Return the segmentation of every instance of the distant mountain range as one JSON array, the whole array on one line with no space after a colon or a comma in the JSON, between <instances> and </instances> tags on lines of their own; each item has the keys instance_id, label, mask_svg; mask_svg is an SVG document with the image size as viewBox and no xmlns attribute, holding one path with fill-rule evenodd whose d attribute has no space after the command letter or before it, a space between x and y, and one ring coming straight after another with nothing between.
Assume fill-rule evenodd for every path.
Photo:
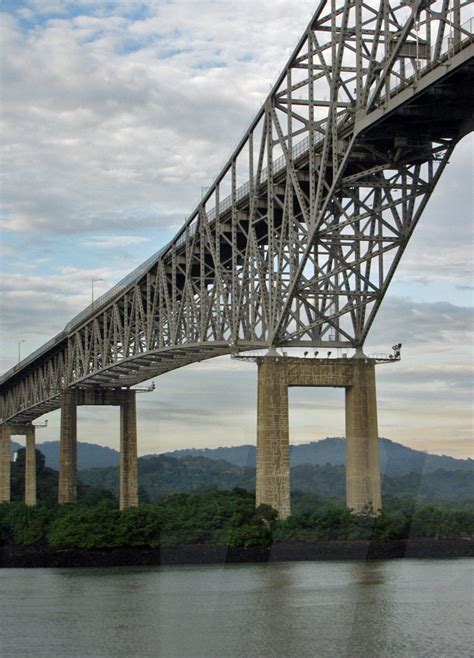
<instances>
[{"instance_id":1,"label":"distant mountain range","mask_svg":"<svg viewBox=\"0 0 474 658\"><path fill-rule=\"evenodd\" d=\"M95 444L83 442L78 442L78 469L98 468L112 466L117 466L119 463L119 452L113 449ZM55 470L59 470L59 441L54 441L37 444L37 448L44 454L46 466ZM12 454L20 448L24 446L12 441Z\"/></svg>"},{"instance_id":2,"label":"distant mountain range","mask_svg":"<svg viewBox=\"0 0 474 658\"><path fill-rule=\"evenodd\" d=\"M472 473L474 469L474 461L470 459L465 460L430 454L412 449L382 437L380 444L381 469L384 474L390 476L400 476L412 473L431 473L440 469L447 471L468 471ZM345 441L341 438L328 438L317 442L290 446L292 466L311 465L323 465L341 466L345 465ZM254 468L256 461L256 447L251 445L224 447L212 449L189 449L170 452L165 455L178 459L186 457L202 457L214 461L223 460L231 465ZM78 447L78 470L115 466L119 465L119 454L116 450L95 444L79 442ZM56 470L59 468L59 441L38 444L38 448L45 456L47 466ZM12 442L12 453L21 448L20 444ZM141 459L153 459L159 455L147 455Z\"/></svg>"},{"instance_id":3,"label":"distant mountain range","mask_svg":"<svg viewBox=\"0 0 474 658\"><path fill-rule=\"evenodd\" d=\"M441 469L450 471L459 470L474 471L474 461L470 459L462 460L447 456L440 456L418 451L381 437L380 444L380 457L382 473L391 476L397 476L412 473L429 473ZM304 444L290 446L290 458L292 467L306 464L317 465L345 465L345 440L341 438L327 438L320 441ZM173 457L203 457L216 460L224 460L235 465L255 467L256 463L256 447L251 445L233 447L225 447L213 449L196 449L178 450L167 454Z\"/></svg>"}]
</instances>

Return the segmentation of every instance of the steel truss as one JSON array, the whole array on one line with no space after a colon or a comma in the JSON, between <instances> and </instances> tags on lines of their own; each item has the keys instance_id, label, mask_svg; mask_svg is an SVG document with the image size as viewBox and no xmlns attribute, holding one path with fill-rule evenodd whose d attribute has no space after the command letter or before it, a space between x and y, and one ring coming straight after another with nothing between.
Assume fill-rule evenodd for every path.
<instances>
[{"instance_id":1,"label":"steel truss","mask_svg":"<svg viewBox=\"0 0 474 658\"><path fill-rule=\"evenodd\" d=\"M472 73L473 65L472 2L457 0L407 0L401 1L321 0L312 20L262 108L213 185L173 241L70 323L64 332L1 379L1 415L4 422L25 422L58 406L62 390L70 386L125 387L195 361L262 346L335 346L362 347L409 239L459 139L472 128Z\"/></svg>"}]
</instances>

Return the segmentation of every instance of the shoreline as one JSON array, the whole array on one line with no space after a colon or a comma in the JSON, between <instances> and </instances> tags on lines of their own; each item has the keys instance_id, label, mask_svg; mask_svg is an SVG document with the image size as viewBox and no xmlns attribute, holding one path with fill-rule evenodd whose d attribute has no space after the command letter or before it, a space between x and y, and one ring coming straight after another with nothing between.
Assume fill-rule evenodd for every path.
<instances>
[{"instance_id":1,"label":"shoreline","mask_svg":"<svg viewBox=\"0 0 474 658\"><path fill-rule=\"evenodd\" d=\"M0 546L0 568L60 568L189 565L283 562L290 561L331 561L344 560L367 561L395 559L446 559L474 557L474 540L448 540L414 539L377 543L366 541L325 541L310 543L280 543L269 546L259 546L246 548L211 545L185 545L173 547L149 548L135 548L131 547L83 550L75 549L58 549L42 546Z\"/></svg>"}]
</instances>

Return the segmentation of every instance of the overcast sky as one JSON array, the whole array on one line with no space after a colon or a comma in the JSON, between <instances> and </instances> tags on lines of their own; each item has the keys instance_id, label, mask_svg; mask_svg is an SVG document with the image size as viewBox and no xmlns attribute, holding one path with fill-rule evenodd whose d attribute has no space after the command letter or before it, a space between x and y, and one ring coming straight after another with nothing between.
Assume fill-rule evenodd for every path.
<instances>
[{"instance_id":1,"label":"overcast sky","mask_svg":"<svg viewBox=\"0 0 474 658\"><path fill-rule=\"evenodd\" d=\"M18 360L18 340L24 357L54 335L90 301L92 278L99 295L169 240L199 200L202 188L210 184L256 113L314 11L315 0L122 0L0 0L2 47L2 239L0 245L2 277L0 370L5 371ZM414 235L368 340L367 353L385 351L395 342L404 343L402 364L378 367L379 434L419 449L461 457L473 455L472 372L473 360L473 135L460 143ZM157 379L157 391L139 397L139 452L143 454L181 448L255 443L256 428L256 367L222 358L185 368ZM344 434L343 390L291 390L291 441L296 443ZM80 408L78 439L118 447L118 409ZM58 439L59 411L49 415L49 427L38 435L39 441Z\"/></svg>"}]
</instances>

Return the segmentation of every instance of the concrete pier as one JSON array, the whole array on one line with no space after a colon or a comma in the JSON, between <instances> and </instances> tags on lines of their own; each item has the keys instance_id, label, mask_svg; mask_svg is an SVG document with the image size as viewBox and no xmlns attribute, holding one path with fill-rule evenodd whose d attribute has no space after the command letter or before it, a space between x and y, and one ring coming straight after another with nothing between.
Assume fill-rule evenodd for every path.
<instances>
[{"instance_id":1,"label":"concrete pier","mask_svg":"<svg viewBox=\"0 0 474 658\"><path fill-rule=\"evenodd\" d=\"M287 369L286 362L275 358L263 359L259 364L258 375L258 411L257 434L257 462L256 501L257 507L262 504L269 505L277 510L279 518L284 519L290 515L290 476L289 443L288 394Z\"/></svg>"},{"instance_id":2,"label":"concrete pier","mask_svg":"<svg viewBox=\"0 0 474 658\"><path fill-rule=\"evenodd\" d=\"M346 494L347 506L357 513L368 512L374 514L378 514L382 506L377 411L375 373L375 362L356 358L353 362L353 381L352 386L346 388Z\"/></svg>"},{"instance_id":3,"label":"concrete pier","mask_svg":"<svg viewBox=\"0 0 474 658\"><path fill-rule=\"evenodd\" d=\"M6 502L10 502L11 498L11 461L10 456L11 434L11 428L6 425L0 425L0 503Z\"/></svg>"},{"instance_id":4,"label":"concrete pier","mask_svg":"<svg viewBox=\"0 0 474 658\"><path fill-rule=\"evenodd\" d=\"M25 461L25 496L24 501L27 506L36 506L37 502L36 473L36 451L35 428L33 425L29 425L25 431L26 440Z\"/></svg>"},{"instance_id":5,"label":"concrete pier","mask_svg":"<svg viewBox=\"0 0 474 658\"><path fill-rule=\"evenodd\" d=\"M136 395L135 391L127 390L129 391L122 391L123 399L120 405L120 510L138 506L138 488L137 465L137 430L136 407Z\"/></svg>"},{"instance_id":6,"label":"concrete pier","mask_svg":"<svg viewBox=\"0 0 474 658\"><path fill-rule=\"evenodd\" d=\"M59 485L58 500L59 504L73 503L77 501L77 416L76 393L73 389L63 391L61 402L60 457Z\"/></svg>"},{"instance_id":7,"label":"concrete pier","mask_svg":"<svg viewBox=\"0 0 474 658\"><path fill-rule=\"evenodd\" d=\"M63 393L61 405L61 438L60 455L59 504L77 502L77 406L120 406L120 508L123 509L138 505L137 449L136 396L136 392L129 389L78 388L68 390Z\"/></svg>"},{"instance_id":8,"label":"concrete pier","mask_svg":"<svg viewBox=\"0 0 474 658\"><path fill-rule=\"evenodd\" d=\"M256 505L265 504L272 506L278 513L278 518L285 519L290 515L290 475L288 393L288 387L340 387L346 389L346 449L347 453L346 480L347 491L346 496L347 506L357 513L369 512L376 515L381 509L381 490L375 376L375 361L362 356L350 359L306 359L278 356L269 356L258 359L257 475L256 488Z\"/></svg>"}]
</instances>

